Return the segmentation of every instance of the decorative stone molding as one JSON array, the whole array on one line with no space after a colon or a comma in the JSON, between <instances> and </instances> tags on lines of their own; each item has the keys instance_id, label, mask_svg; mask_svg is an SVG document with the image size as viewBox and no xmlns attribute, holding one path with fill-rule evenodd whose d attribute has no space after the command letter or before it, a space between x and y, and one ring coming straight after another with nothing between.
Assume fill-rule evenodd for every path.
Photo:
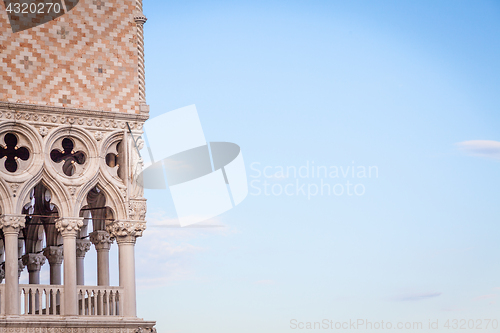
<instances>
[{"instance_id":1,"label":"decorative stone molding","mask_svg":"<svg viewBox=\"0 0 500 333\"><path fill-rule=\"evenodd\" d=\"M152 327L153 328L144 328L140 327L138 328L133 332L136 333L157 333L156 328Z\"/></svg>"},{"instance_id":2,"label":"decorative stone molding","mask_svg":"<svg viewBox=\"0 0 500 333\"><path fill-rule=\"evenodd\" d=\"M134 21L138 24L141 24L142 25L146 23L147 19L144 15L142 15L134 17Z\"/></svg>"},{"instance_id":3,"label":"decorative stone molding","mask_svg":"<svg viewBox=\"0 0 500 333\"><path fill-rule=\"evenodd\" d=\"M70 234L77 233L83 225L83 218L60 218L56 220L55 225L56 229L64 236L68 234Z\"/></svg>"},{"instance_id":4,"label":"decorative stone molding","mask_svg":"<svg viewBox=\"0 0 500 333\"><path fill-rule=\"evenodd\" d=\"M68 190L72 197L73 196L74 196L77 190L77 187L71 186L73 187L69 187Z\"/></svg>"},{"instance_id":5,"label":"decorative stone molding","mask_svg":"<svg viewBox=\"0 0 500 333\"><path fill-rule=\"evenodd\" d=\"M104 136L102 132L100 131L96 131L98 132L95 132L94 136L97 141L101 141L102 140Z\"/></svg>"},{"instance_id":6,"label":"decorative stone molding","mask_svg":"<svg viewBox=\"0 0 500 333\"><path fill-rule=\"evenodd\" d=\"M142 103L140 104L146 104L145 76L145 71L144 36L144 29L143 27L147 20L147 19L143 14L141 10L135 18L134 16L134 20L137 26L137 38L138 62L138 68L139 90L139 97Z\"/></svg>"},{"instance_id":7,"label":"decorative stone molding","mask_svg":"<svg viewBox=\"0 0 500 333\"><path fill-rule=\"evenodd\" d=\"M46 261L46 257L43 254L39 253L29 253L22 256L22 264L28 268L28 272L31 272L40 271L42 265L44 265Z\"/></svg>"},{"instance_id":8,"label":"decorative stone molding","mask_svg":"<svg viewBox=\"0 0 500 333\"><path fill-rule=\"evenodd\" d=\"M90 238L90 242L95 246L96 250L108 250L109 252L112 242L113 244L114 239L107 231L103 230L98 230L89 234Z\"/></svg>"},{"instance_id":9,"label":"decorative stone molding","mask_svg":"<svg viewBox=\"0 0 500 333\"><path fill-rule=\"evenodd\" d=\"M25 227L25 223L26 217L23 215L3 215L1 216L0 217L0 229L2 229L4 233L14 232L18 234L19 230Z\"/></svg>"},{"instance_id":10,"label":"decorative stone molding","mask_svg":"<svg viewBox=\"0 0 500 333\"><path fill-rule=\"evenodd\" d=\"M43 315L30 316L29 320L18 316L9 318L5 321L4 319L2 327L0 327L0 333L95 333L134 333L138 332L147 333L156 333L156 329L154 328L155 322L145 321L138 319L131 319L125 320L121 317L106 316L105 320L101 320L104 318L96 318L91 316L77 317L66 317L62 320L56 317L50 317Z\"/></svg>"},{"instance_id":11,"label":"decorative stone molding","mask_svg":"<svg viewBox=\"0 0 500 333\"><path fill-rule=\"evenodd\" d=\"M16 197L17 193L18 188L19 190L20 184L16 183L11 183L10 186L12 192L14 197Z\"/></svg>"},{"instance_id":12,"label":"decorative stone molding","mask_svg":"<svg viewBox=\"0 0 500 333\"><path fill-rule=\"evenodd\" d=\"M36 128L39 135L43 138L49 135L52 130L63 125L69 125L84 128L91 131L102 132L103 136L107 133L119 130L127 129L127 121L134 133L140 135L144 123L147 119L147 115L149 111L147 104L140 104L139 107L141 113L141 117L138 115L128 115L132 117L123 117L124 119L111 112L98 112L97 116L92 115L88 116L80 114L73 117L69 117L53 115L41 115L39 116L35 113L14 113L20 115L16 123L21 123L28 124ZM8 113L2 113L2 103L0 100L0 121L11 121L17 118Z\"/></svg>"},{"instance_id":13,"label":"decorative stone molding","mask_svg":"<svg viewBox=\"0 0 500 333\"><path fill-rule=\"evenodd\" d=\"M59 116L72 117L78 124L78 119L85 118L104 118L131 122L135 121L144 122L150 117L148 115L140 114L133 114L121 112L101 111L86 109L70 108L51 106L47 106L31 104L0 101L0 110L5 111L0 113L0 117L4 117L12 120L14 112L16 114L20 112L32 114L31 119L33 121L36 114L37 120L41 120L45 122L56 116L56 123Z\"/></svg>"},{"instance_id":14,"label":"decorative stone molding","mask_svg":"<svg viewBox=\"0 0 500 333\"><path fill-rule=\"evenodd\" d=\"M49 262L50 265L61 265L63 262L63 247L55 246L49 246L51 247L46 247L43 251L44 256L46 257Z\"/></svg>"},{"instance_id":15,"label":"decorative stone molding","mask_svg":"<svg viewBox=\"0 0 500 333\"><path fill-rule=\"evenodd\" d=\"M140 221L144 221L145 219L147 210L146 199L138 199L134 200L130 200L129 203L129 217L131 220Z\"/></svg>"},{"instance_id":16,"label":"decorative stone molding","mask_svg":"<svg viewBox=\"0 0 500 333\"><path fill-rule=\"evenodd\" d=\"M79 258L84 258L87 252L90 250L91 246L91 241L87 239L77 239L76 244L76 257Z\"/></svg>"},{"instance_id":17,"label":"decorative stone molding","mask_svg":"<svg viewBox=\"0 0 500 333\"><path fill-rule=\"evenodd\" d=\"M118 243L120 242L122 237L133 237L131 238L141 237L143 232L146 228L146 222L140 221L115 221L110 224L106 228L109 234L116 238Z\"/></svg>"},{"instance_id":18,"label":"decorative stone molding","mask_svg":"<svg viewBox=\"0 0 500 333\"><path fill-rule=\"evenodd\" d=\"M48 133L49 131L47 127L43 126L42 125L39 129L39 132L42 137L45 137Z\"/></svg>"}]
</instances>

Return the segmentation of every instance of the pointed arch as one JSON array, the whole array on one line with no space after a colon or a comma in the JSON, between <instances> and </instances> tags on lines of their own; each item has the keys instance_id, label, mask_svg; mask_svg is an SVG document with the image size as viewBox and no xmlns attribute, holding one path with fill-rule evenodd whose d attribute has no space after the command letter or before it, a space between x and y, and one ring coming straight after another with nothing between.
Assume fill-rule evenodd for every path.
<instances>
[{"instance_id":1,"label":"pointed arch","mask_svg":"<svg viewBox=\"0 0 500 333\"><path fill-rule=\"evenodd\" d=\"M51 177L51 175L47 173L44 170L29 180L23 187L19 193L19 198L17 202L15 211L20 213L28 200L29 202L29 197L33 188L40 182L50 191L51 195L51 202L58 207L60 216L70 216L71 208L71 200L67 192L63 187L61 183Z\"/></svg>"},{"instance_id":2,"label":"pointed arch","mask_svg":"<svg viewBox=\"0 0 500 333\"><path fill-rule=\"evenodd\" d=\"M110 208L113 213L113 217L116 219L126 219L127 215L127 210L124 201L123 197L123 193L119 190L104 177L100 173L86 184L82 187L76 199L75 210L74 212L78 217L81 209L86 205L88 205L87 198L88 193L94 188L97 187L101 190L106 199L106 206Z\"/></svg>"}]
</instances>

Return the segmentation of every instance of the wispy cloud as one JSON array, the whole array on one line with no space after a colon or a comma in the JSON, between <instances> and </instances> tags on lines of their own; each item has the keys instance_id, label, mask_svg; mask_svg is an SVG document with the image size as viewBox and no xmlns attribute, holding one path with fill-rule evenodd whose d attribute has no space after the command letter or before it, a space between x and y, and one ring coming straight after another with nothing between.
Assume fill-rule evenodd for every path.
<instances>
[{"instance_id":1,"label":"wispy cloud","mask_svg":"<svg viewBox=\"0 0 500 333\"><path fill-rule=\"evenodd\" d=\"M457 144L460 150L470 155L483 157L487 158L498 159L500 160L500 142L496 141L488 140L474 140L470 141L466 141L458 143Z\"/></svg>"},{"instance_id":2,"label":"wispy cloud","mask_svg":"<svg viewBox=\"0 0 500 333\"><path fill-rule=\"evenodd\" d=\"M489 294L485 295L482 295L474 298L473 300L476 301L488 299L492 299L497 298L498 295L496 294Z\"/></svg>"},{"instance_id":3,"label":"wispy cloud","mask_svg":"<svg viewBox=\"0 0 500 333\"><path fill-rule=\"evenodd\" d=\"M406 294L400 295L394 298L393 299L393 300L398 301L419 301L438 297L443 294L439 292L429 292L425 293L418 293Z\"/></svg>"},{"instance_id":4,"label":"wispy cloud","mask_svg":"<svg viewBox=\"0 0 500 333\"><path fill-rule=\"evenodd\" d=\"M148 215L148 228L144 233L143 237L137 242L141 245L136 247L137 272L138 288L148 288L165 286L178 281L195 280L201 279L196 271L196 262L198 257L211 249L200 246L198 240L211 236L227 236L235 233L234 229L227 226L219 219L214 219L207 221L207 225L212 225L223 226L220 228L171 228L167 226L179 226L178 220L167 216L164 213L159 212Z\"/></svg>"}]
</instances>

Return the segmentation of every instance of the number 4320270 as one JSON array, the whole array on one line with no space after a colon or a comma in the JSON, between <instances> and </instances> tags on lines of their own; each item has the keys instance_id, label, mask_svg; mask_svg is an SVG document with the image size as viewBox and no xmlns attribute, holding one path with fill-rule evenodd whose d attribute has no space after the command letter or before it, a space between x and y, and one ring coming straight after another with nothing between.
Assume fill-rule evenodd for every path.
<instances>
[{"instance_id":1,"label":"number 4320270","mask_svg":"<svg viewBox=\"0 0 500 333\"><path fill-rule=\"evenodd\" d=\"M61 12L61 7L60 3L29 3L31 4L25 3L9 3L6 9L7 13L22 14L44 14L55 13L57 14Z\"/></svg>"}]
</instances>

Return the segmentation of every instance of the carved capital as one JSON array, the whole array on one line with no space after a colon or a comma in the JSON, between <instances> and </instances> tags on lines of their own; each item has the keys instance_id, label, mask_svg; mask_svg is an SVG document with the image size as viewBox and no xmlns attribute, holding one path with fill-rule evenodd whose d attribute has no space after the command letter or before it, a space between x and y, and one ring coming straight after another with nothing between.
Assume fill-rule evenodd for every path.
<instances>
[{"instance_id":1,"label":"carved capital","mask_svg":"<svg viewBox=\"0 0 500 333\"><path fill-rule=\"evenodd\" d=\"M50 265L61 265L63 261L63 248L58 246L49 246L51 247L46 247L43 251L44 256L46 257L49 262Z\"/></svg>"},{"instance_id":2,"label":"carved capital","mask_svg":"<svg viewBox=\"0 0 500 333\"><path fill-rule=\"evenodd\" d=\"M141 237L143 232L146 228L146 222L140 221L115 221L108 225L107 228L108 233L118 240L117 241L119 244L122 240L122 239L127 237L135 239L137 237Z\"/></svg>"},{"instance_id":3,"label":"carved capital","mask_svg":"<svg viewBox=\"0 0 500 333\"><path fill-rule=\"evenodd\" d=\"M40 271L42 265L45 264L46 258L43 254L39 253L29 253L22 256L22 264L28 268L28 272Z\"/></svg>"},{"instance_id":4,"label":"carved capital","mask_svg":"<svg viewBox=\"0 0 500 333\"><path fill-rule=\"evenodd\" d=\"M0 216L0 228L3 230L4 234L14 233L18 233L21 229L25 227L25 223L26 217L23 215L4 215Z\"/></svg>"},{"instance_id":5,"label":"carved capital","mask_svg":"<svg viewBox=\"0 0 500 333\"><path fill-rule=\"evenodd\" d=\"M57 230L61 233L63 237L66 236L76 236L77 233L83 225L83 218L60 218L56 220L55 226Z\"/></svg>"},{"instance_id":6,"label":"carved capital","mask_svg":"<svg viewBox=\"0 0 500 333\"><path fill-rule=\"evenodd\" d=\"M139 199L137 200L130 200L129 203L129 218L130 220L139 221L144 221L146 217L147 207L146 203L146 199Z\"/></svg>"},{"instance_id":7,"label":"carved capital","mask_svg":"<svg viewBox=\"0 0 500 333\"><path fill-rule=\"evenodd\" d=\"M109 252L112 242L113 244L114 238L107 232L109 231L102 230L98 230L93 232L89 235L90 237L90 242L95 245L96 250L108 250Z\"/></svg>"},{"instance_id":8,"label":"carved capital","mask_svg":"<svg viewBox=\"0 0 500 333\"><path fill-rule=\"evenodd\" d=\"M90 240L86 239L77 239L76 244L76 254L77 258L84 258L86 254L90 249L91 248L91 244Z\"/></svg>"}]
</instances>

